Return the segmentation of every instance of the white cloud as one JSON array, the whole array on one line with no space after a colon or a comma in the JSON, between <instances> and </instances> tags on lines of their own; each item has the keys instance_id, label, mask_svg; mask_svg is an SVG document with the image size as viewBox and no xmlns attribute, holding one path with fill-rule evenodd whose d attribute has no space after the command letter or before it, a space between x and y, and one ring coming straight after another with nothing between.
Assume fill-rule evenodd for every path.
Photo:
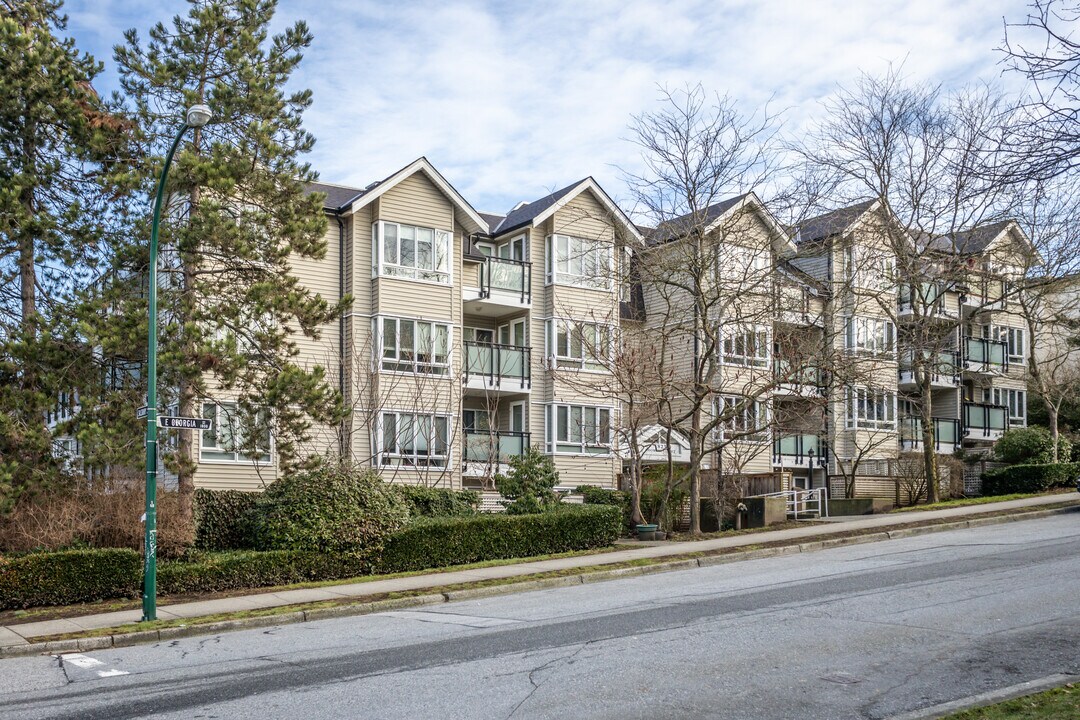
<instances>
[{"instance_id":1,"label":"white cloud","mask_svg":"<svg viewBox=\"0 0 1080 720\"><path fill-rule=\"evenodd\" d=\"M295 78L296 86L313 88L315 98L306 123L319 140L311 160L326 181L363 185L386 175L421 155L427 155L477 208L504 212L518 200L531 199L591 174L617 198L626 194L614 166L635 166L637 153L625 139L629 115L654 108L657 86L701 82L707 89L732 93L750 112L772 98L772 108L786 108L787 128L796 130L821 107L819 102L840 84L849 83L863 70L880 73L889 63L902 63L908 75L952 86L977 79L994 80L1000 75L1001 17L1023 12L1011 0L882 0L873 3L833 0L753 2L727 1L564 0L542 3L490 2L378 2L281 0L276 25L306 18L316 38ZM125 27L145 28L185 6L176 0L154 4L153 17L145 17L146 7L127 0L82 0L68 4L72 32L80 44L106 60Z\"/></svg>"}]
</instances>

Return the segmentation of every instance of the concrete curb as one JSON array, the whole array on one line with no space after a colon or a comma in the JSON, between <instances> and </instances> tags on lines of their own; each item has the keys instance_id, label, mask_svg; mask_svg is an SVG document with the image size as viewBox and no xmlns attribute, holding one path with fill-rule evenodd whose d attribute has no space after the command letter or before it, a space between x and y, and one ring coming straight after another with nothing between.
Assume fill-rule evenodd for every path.
<instances>
[{"instance_id":1,"label":"concrete curb","mask_svg":"<svg viewBox=\"0 0 1080 720\"><path fill-rule=\"evenodd\" d=\"M887 720L935 720L960 711L974 709L1049 690L1080 680L1080 676L1069 674L1057 674L945 703L891 717Z\"/></svg>"},{"instance_id":2,"label":"concrete curb","mask_svg":"<svg viewBox=\"0 0 1080 720\"><path fill-rule=\"evenodd\" d=\"M638 576L708 567L737 562L782 556L960 529L1042 518L1072 512L1080 512L1080 504L1064 507L879 532L778 546L689 559L677 558L665 562L542 579L524 579L518 582L367 602L363 602L263 616L83 638L29 643L0 647L0 658L94 650L135 645L236 630L270 627L333 618L347 617L539 590L559 588ZM693 543L687 543L687 554L694 554Z\"/></svg>"}]
</instances>

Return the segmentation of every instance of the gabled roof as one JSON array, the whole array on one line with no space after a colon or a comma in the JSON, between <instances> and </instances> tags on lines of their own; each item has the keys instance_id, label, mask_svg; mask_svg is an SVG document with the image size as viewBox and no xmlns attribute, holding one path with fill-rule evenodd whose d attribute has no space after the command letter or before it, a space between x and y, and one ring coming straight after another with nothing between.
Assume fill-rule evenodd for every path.
<instances>
[{"instance_id":1,"label":"gabled roof","mask_svg":"<svg viewBox=\"0 0 1080 720\"><path fill-rule=\"evenodd\" d=\"M418 172L424 173L461 212L459 219L470 232L481 232L486 233L490 230L488 223L433 166L425 157L421 157L386 178L363 189L352 188L324 183L311 183L307 186L310 191L327 193L326 208L339 212L354 213L404 180Z\"/></svg>"},{"instance_id":2,"label":"gabled roof","mask_svg":"<svg viewBox=\"0 0 1080 720\"><path fill-rule=\"evenodd\" d=\"M641 235L638 228L613 201L594 179L590 176L532 202L519 205L505 216L483 214L490 224L490 235L502 235L524 227L536 227L584 191L589 190L627 233L640 239Z\"/></svg>"},{"instance_id":3,"label":"gabled roof","mask_svg":"<svg viewBox=\"0 0 1080 720\"><path fill-rule=\"evenodd\" d=\"M956 233L950 238L945 237L936 239L950 250L962 254L977 254L983 252L1015 222L1011 220L1003 220Z\"/></svg>"},{"instance_id":4,"label":"gabled roof","mask_svg":"<svg viewBox=\"0 0 1080 720\"><path fill-rule=\"evenodd\" d=\"M845 233L864 215L875 208L879 201L875 199L868 199L852 205L841 208L807 219L797 226L796 243L812 242Z\"/></svg>"},{"instance_id":5,"label":"gabled roof","mask_svg":"<svg viewBox=\"0 0 1080 720\"><path fill-rule=\"evenodd\" d=\"M648 245L658 245L679 239L696 230L705 235L716 230L722 220L739 209L748 207L754 210L769 228L772 233L772 245L775 252L780 255L794 255L795 247L784 228L774 218L754 192L748 192L716 203L697 213L688 213L661 223L654 229L646 233Z\"/></svg>"}]
</instances>

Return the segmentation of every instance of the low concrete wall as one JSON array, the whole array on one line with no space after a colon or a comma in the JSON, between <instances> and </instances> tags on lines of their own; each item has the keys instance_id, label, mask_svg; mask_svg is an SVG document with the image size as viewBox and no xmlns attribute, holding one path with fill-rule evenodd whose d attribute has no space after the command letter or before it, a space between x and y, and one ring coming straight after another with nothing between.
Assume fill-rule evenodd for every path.
<instances>
[{"instance_id":1,"label":"low concrete wall","mask_svg":"<svg viewBox=\"0 0 1080 720\"><path fill-rule=\"evenodd\" d=\"M883 498L868 498L855 498L849 499L831 498L828 502L829 516L844 516L865 515L886 512L894 506L894 501Z\"/></svg>"}]
</instances>

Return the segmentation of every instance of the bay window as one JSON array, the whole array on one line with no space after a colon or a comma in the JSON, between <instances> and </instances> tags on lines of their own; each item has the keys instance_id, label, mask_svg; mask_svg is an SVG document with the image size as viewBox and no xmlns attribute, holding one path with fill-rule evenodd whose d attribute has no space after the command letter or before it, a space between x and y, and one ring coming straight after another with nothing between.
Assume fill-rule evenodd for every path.
<instances>
[{"instance_id":1,"label":"bay window","mask_svg":"<svg viewBox=\"0 0 1080 720\"><path fill-rule=\"evenodd\" d=\"M894 353L895 349L896 332L895 326L891 321L883 319L863 317L848 317L845 322L845 346L848 351L882 354Z\"/></svg>"},{"instance_id":2,"label":"bay window","mask_svg":"<svg viewBox=\"0 0 1080 720\"><path fill-rule=\"evenodd\" d=\"M847 390L846 427L850 429L859 428L891 430L895 429L896 423L896 415L897 397L894 392L862 387L854 387Z\"/></svg>"},{"instance_id":3,"label":"bay window","mask_svg":"<svg viewBox=\"0 0 1080 720\"><path fill-rule=\"evenodd\" d=\"M449 372L450 327L446 324L417 320L385 317L377 320L376 331L382 330L379 335L382 369L392 371L444 375Z\"/></svg>"},{"instance_id":4,"label":"bay window","mask_svg":"<svg viewBox=\"0 0 1080 720\"><path fill-rule=\"evenodd\" d=\"M374 269L376 275L451 284L451 268L452 234L444 230L380 221L372 225Z\"/></svg>"},{"instance_id":5,"label":"bay window","mask_svg":"<svg viewBox=\"0 0 1080 720\"><path fill-rule=\"evenodd\" d=\"M548 320L548 356L554 358L554 367L604 371L612 355L613 329L606 325L588 322L560 319Z\"/></svg>"},{"instance_id":6,"label":"bay window","mask_svg":"<svg viewBox=\"0 0 1080 720\"><path fill-rule=\"evenodd\" d=\"M990 399L993 404L1008 407L1009 423L1010 427L1026 427L1026 390L1001 389L993 388Z\"/></svg>"},{"instance_id":7,"label":"bay window","mask_svg":"<svg viewBox=\"0 0 1080 720\"><path fill-rule=\"evenodd\" d=\"M611 442L611 408L564 404L552 404L548 406L547 429L548 453L603 455L609 454Z\"/></svg>"},{"instance_id":8,"label":"bay window","mask_svg":"<svg viewBox=\"0 0 1080 720\"><path fill-rule=\"evenodd\" d=\"M721 333L723 341L723 360L725 364L738 365L750 367L764 367L768 366L771 342L768 329L753 327L737 327L721 328Z\"/></svg>"},{"instance_id":9,"label":"bay window","mask_svg":"<svg viewBox=\"0 0 1080 720\"><path fill-rule=\"evenodd\" d=\"M265 412L259 412L256 417L251 419L251 423L255 427L243 428L237 404L232 402L203 403L202 417L212 421L211 429L200 431L200 459L204 461L243 462L270 462L271 440L267 416ZM255 442L253 453L250 447L246 448L247 433L254 433Z\"/></svg>"},{"instance_id":10,"label":"bay window","mask_svg":"<svg viewBox=\"0 0 1080 720\"><path fill-rule=\"evenodd\" d=\"M447 467L449 456L450 421L448 416L429 413L397 412L382 412L376 430L376 452L382 466L417 467Z\"/></svg>"},{"instance_id":11,"label":"bay window","mask_svg":"<svg viewBox=\"0 0 1080 720\"><path fill-rule=\"evenodd\" d=\"M573 285L598 289L610 289L612 285L613 263L612 244L607 242L563 235L552 235L547 237L547 283Z\"/></svg>"}]
</instances>

